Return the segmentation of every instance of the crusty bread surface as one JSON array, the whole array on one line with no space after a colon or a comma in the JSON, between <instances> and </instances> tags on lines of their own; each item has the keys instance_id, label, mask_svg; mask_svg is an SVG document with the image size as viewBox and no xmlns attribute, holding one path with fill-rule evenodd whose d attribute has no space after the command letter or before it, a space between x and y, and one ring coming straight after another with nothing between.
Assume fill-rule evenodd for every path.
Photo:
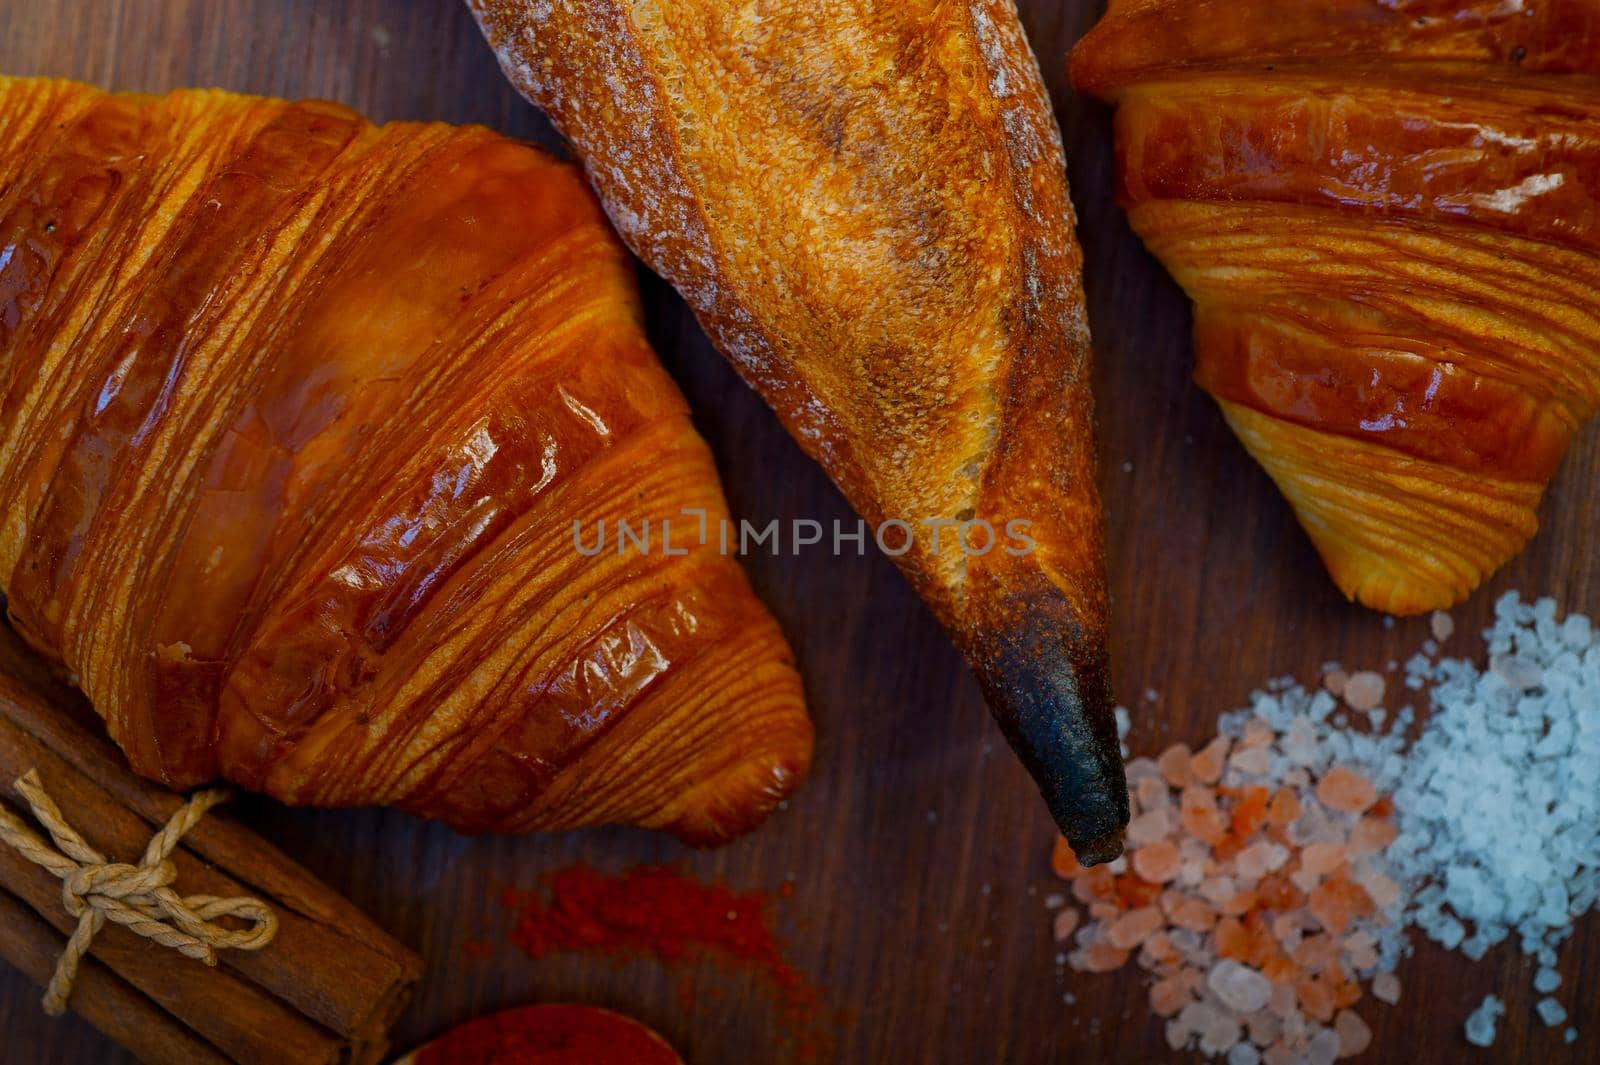
<instances>
[{"instance_id":1,"label":"crusty bread surface","mask_svg":"<svg viewBox=\"0 0 1600 1065\"><path fill-rule=\"evenodd\" d=\"M1095 474L1089 338L1060 137L1038 67L1010 0L854 0L813 4L578 0L468 0L508 76L572 141L619 231L644 261L680 289L713 340L869 522L905 521L917 534L899 564L971 660L996 715L1082 858L1114 858L1128 812L1107 673L1102 537ZM997 531L993 548L980 554L986 535L980 521ZM1018 521L1032 547L1004 532ZM885 539L897 549L905 538L898 526Z\"/></svg>"}]
</instances>

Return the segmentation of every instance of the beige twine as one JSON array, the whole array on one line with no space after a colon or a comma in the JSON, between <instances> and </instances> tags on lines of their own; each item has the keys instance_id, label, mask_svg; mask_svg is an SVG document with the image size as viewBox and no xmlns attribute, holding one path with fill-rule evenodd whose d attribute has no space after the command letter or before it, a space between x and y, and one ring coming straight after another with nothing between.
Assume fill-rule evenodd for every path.
<instances>
[{"instance_id":1,"label":"beige twine","mask_svg":"<svg viewBox=\"0 0 1600 1065\"><path fill-rule=\"evenodd\" d=\"M150 841L139 864L110 863L66 822L54 801L46 794L37 770L30 770L13 785L57 845L53 849L4 806L0 804L0 840L63 881L63 906L79 921L55 969L42 1001L46 1012L54 1016L63 1013L81 960L107 919L207 965L216 965L216 949L260 950L273 940L279 924L268 905L252 898L180 897L171 886L177 874L170 855L181 839L213 807L232 797L224 788L195 793ZM237 931L209 922L226 915L252 922L250 929Z\"/></svg>"}]
</instances>

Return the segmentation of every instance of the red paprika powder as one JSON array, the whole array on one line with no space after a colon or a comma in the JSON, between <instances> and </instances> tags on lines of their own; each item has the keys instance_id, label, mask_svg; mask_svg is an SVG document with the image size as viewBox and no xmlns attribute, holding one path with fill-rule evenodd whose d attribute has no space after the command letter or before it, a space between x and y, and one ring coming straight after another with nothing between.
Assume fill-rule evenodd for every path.
<instances>
[{"instance_id":1,"label":"red paprika powder","mask_svg":"<svg viewBox=\"0 0 1600 1065\"><path fill-rule=\"evenodd\" d=\"M518 915L511 941L535 959L557 952L575 951L618 956L653 956L668 964L704 960L758 972L771 990L782 1021L792 1034L796 1059L801 1062L821 1061L827 1039L820 994L786 957L784 947L774 929L773 896L762 892L740 893L722 884L706 884L690 879L674 866L642 866L611 878L582 863L545 876L546 893L507 891L502 901Z\"/></svg>"},{"instance_id":2,"label":"red paprika powder","mask_svg":"<svg viewBox=\"0 0 1600 1065\"><path fill-rule=\"evenodd\" d=\"M509 1010L468 1022L413 1055L413 1065L684 1065L679 1057L656 1033L633 1020L601 1008L577 1005L539 1005Z\"/></svg>"}]
</instances>

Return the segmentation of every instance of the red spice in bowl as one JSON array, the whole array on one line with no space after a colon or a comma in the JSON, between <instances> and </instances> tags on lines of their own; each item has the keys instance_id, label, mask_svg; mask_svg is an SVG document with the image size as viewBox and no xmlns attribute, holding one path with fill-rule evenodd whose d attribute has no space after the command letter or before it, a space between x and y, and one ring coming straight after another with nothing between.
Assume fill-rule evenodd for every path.
<instances>
[{"instance_id":1,"label":"red spice in bowl","mask_svg":"<svg viewBox=\"0 0 1600 1065\"><path fill-rule=\"evenodd\" d=\"M664 1040L642 1024L608 1010L583 1005L538 1005L509 1010L468 1022L405 1059L411 1065L682 1065L681 1059Z\"/></svg>"}]
</instances>

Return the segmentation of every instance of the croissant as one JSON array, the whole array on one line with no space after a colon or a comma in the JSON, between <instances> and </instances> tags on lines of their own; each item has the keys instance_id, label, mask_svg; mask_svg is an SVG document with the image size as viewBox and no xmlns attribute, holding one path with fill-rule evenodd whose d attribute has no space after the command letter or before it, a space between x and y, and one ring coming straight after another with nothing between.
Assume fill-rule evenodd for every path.
<instances>
[{"instance_id":1,"label":"croissant","mask_svg":"<svg viewBox=\"0 0 1600 1065\"><path fill-rule=\"evenodd\" d=\"M1537 529L1536 507L1576 431L1600 403L1600 109L1592 78L1600 71L1600 9L1590 0L1546 0L1528 5L1497 0L1120 0L1071 56L1075 84L1117 104L1117 151L1130 223L1194 299L1198 382L1216 398L1228 423L1289 499L1343 593L1374 608L1401 616L1453 606L1520 551Z\"/></svg>"},{"instance_id":2,"label":"croissant","mask_svg":"<svg viewBox=\"0 0 1600 1065\"><path fill-rule=\"evenodd\" d=\"M686 404L646 345L631 263L575 168L483 129L400 123L376 128L344 107L184 90L165 97L111 95L57 80L0 80L0 571L12 619L32 645L71 671L139 773L182 789L219 776L296 805L390 804L470 830L525 831L629 821L710 843L754 826L804 775L813 739L789 649L733 559L688 540L671 551L576 551L575 523L640 522L702 509L715 521L727 514L708 450L692 429Z\"/></svg>"},{"instance_id":3,"label":"croissant","mask_svg":"<svg viewBox=\"0 0 1600 1065\"><path fill-rule=\"evenodd\" d=\"M641 5L620 0L468 0L510 80L570 139L622 236L645 262L679 288L714 342L846 494L971 661L996 717L1083 861L1111 860L1119 853L1128 807L1107 671L1104 563L1096 482L1089 337L1060 133L1012 0L865 0L821 5L707 0Z\"/></svg>"}]
</instances>

